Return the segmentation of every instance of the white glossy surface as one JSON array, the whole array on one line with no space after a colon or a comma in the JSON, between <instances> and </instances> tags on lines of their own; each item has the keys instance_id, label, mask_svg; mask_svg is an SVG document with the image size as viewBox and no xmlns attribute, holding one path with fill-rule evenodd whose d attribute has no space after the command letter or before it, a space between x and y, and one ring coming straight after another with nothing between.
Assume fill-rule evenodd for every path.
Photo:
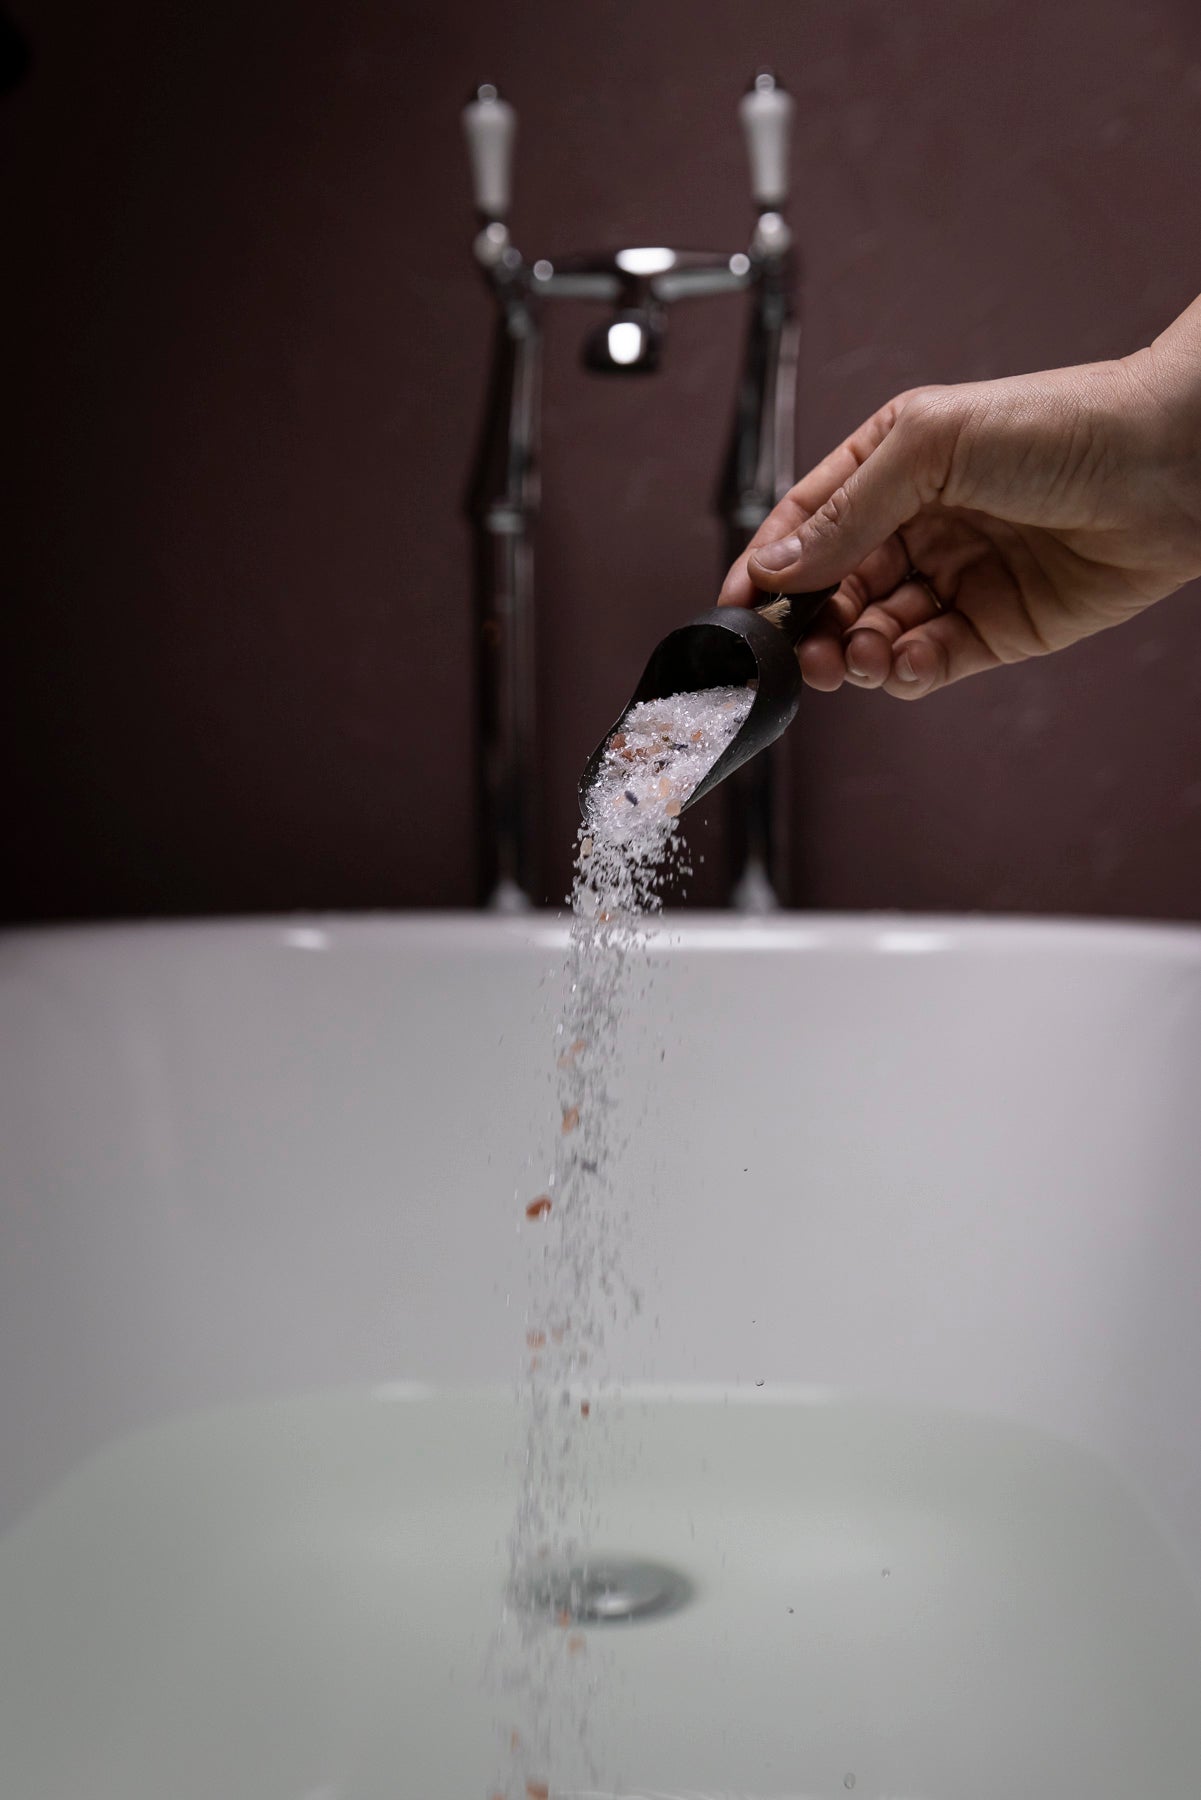
<instances>
[{"instance_id":1,"label":"white glossy surface","mask_svg":"<svg viewBox=\"0 0 1201 1800\"><path fill-rule=\"evenodd\" d=\"M511 205L513 152L516 133L516 114L511 105L498 95L490 98L473 100L464 108L462 119L468 149L476 209L487 219L504 219Z\"/></svg>"},{"instance_id":2,"label":"white glossy surface","mask_svg":"<svg viewBox=\"0 0 1201 1800\"><path fill-rule=\"evenodd\" d=\"M1096 1459L1018 1428L922 1410L759 1400L685 1404L666 1394L655 1404L604 1403L595 1496L602 1541L676 1568L694 1589L687 1607L650 1623L587 1629L568 1653L568 1634L549 1626L551 1751L534 1765L560 1800L585 1792L844 1800L848 1779L866 1800L1007 1800L1046 1793L1090 1800L1193 1800L1201 1757L1201 1619L1161 1541ZM480 1681L502 1602L516 1430L512 1405L482 1396L381 1400L346 1393L225 1410L137 1435L92 1461L0 1544L0 1790L12 1800L455 1800L496 1792L513 1705Z\"/></svg>"},{"instance_id":3,"label":"white glossy surface","mask_svg":"<svg viewBox=\"0 0 1201 1800\"><path fill-rule=\"evenodd\" d=\"M1197 1075L1201 1045L1201 932L1154 929L808 918L740 923L710 917L666 933L656 952L652 1034L631 1041L633 1085L654 1074L652 1113L623 1174L631 1209L630 1252L649 1301L618 1362L634 1381L814 1387L1007 1420L1082 1447L1111 1469L1174 1547L1184 1584L1201 1594L1201 1341ZM525 1199L540 1186L553 1117L550 1040L561 930L545 922L440 917L15 933L0 942L0 1523L12 1523L93 1452L129 1431L209 1406L357 1383L504 1383L521 1361Z\"/></svg>"},{"instance_id":4,"label":"white glossy surface","mask_svg":"<svg viewBox=\"0 0 1201 1800\"><path fill-rule=\"evenodd\" d=\"M791 129L795 103L791 95L782 88L761 89L756 86L742 98L739 109L746 139L750 164L752 195L757 205L778 208L787 201L789 189L789 156Z\"/></svg>"}]
</instances>

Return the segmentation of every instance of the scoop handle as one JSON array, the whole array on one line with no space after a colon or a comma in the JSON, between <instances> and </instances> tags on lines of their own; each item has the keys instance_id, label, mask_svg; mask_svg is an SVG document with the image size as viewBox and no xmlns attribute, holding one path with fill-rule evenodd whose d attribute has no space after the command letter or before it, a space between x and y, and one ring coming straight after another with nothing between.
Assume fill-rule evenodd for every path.
<instances>
[{"instance_id":1,"label":"scoop handle","mask_svg":"<svg viewBox=\"0 0 1201 1800\"><path fill-rule=\"evenodd\" d=\"M760 614L780 630L794 648L798 644L820 615L826 603L837 590L836 585L819 590L782 596L757 609Z\"/></svg>"}]
</instances>

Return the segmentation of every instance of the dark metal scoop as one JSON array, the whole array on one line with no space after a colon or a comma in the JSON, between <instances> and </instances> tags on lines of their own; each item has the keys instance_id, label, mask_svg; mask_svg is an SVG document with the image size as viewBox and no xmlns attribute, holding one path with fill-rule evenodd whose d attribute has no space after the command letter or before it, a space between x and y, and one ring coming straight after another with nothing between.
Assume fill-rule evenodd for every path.
<instances>
[{"instance_id":1,"label":"dark metal scoop","mask_svg":"<svg viewBox=\"0 0 1201 1800\"><path fill-rule=\"evenodd\" d=\"M639 703L712 687L758 684L751 709L737 733L681 807L686 811L741 765L778 738L794 718L799 703L801 680L795 648L836 589L828 588L818 592L785 596L756 610L735 607L715 608L669 634L657 645L629 702L589 758L578 786L582 816L588 818L588 795L613 735L619 731L631 709Z\"/></svg>"}]
</instances>

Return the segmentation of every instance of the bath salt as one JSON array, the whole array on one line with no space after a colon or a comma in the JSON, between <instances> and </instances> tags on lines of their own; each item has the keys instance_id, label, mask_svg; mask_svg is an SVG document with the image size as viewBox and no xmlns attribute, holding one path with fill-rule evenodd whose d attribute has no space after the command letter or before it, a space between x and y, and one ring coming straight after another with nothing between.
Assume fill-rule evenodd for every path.
<instances>
[{"instance_id":1,"label":"bath salt","mask_svg":"<svg viewBox=\"0 0 1201 1800\"><path fill-rule=\"evenodd\" d=\"M675 817L733 739L749 713L756 692L753 686L711 688L638 703L627 713L608 744L589 795L589 823L594 834L607 841L630 839L632 835L655 831L666 817Z\"/></svg>"},{"instance_id":2,"label":"bath salt","mask_svg":"<svg viewBox=\"0 0 1201 1800\"><path fill-rule=\"evenodd\" d=\"M588 1750L589 1690L579 1666L599 1667L603 1649L589 1640L589 1658L579 1657L581 1639L564 1634L574 1614L530 1604L530 1595L552 1571L585 1572L595 1530L592 1475L611 1398L604 1379L610 1335L638 1312L640 1300L624 1262L630 1203L618 1188L620 1155L637 1123L620 1097L620 1078L648 1015L648 927L660 908L665 875L684 868L678 814L747 718L755 694L753 687L718 687L641 703L629 710L607 744L578 837L563 1007L553 1046L554 1148L548 1177L519 1206L519 1222L531 1239L531 1272L526 1324L526 1437L518 1508L510 1540L509 1602L501 1637L501 1681L509 1702L497 1725L512 1747L504 1794L522 1800L528 1783L563 1782L563 1758L578 1765L595 1788L612 1773L591 1767Z\"/></svg>"}]
</instances>

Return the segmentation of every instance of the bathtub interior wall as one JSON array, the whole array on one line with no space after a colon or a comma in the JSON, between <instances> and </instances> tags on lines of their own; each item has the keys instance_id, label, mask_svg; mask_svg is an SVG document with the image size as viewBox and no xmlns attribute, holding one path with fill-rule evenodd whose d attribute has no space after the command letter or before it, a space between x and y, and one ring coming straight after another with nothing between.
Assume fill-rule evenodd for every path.
<instances>
[{"instance_id":1,"label":"bathtub interior wall","mask_svg":"<svg viewBox=\"0 0 1201 1800\"><path fill-rule=\"evenodd\" d=\"M615 1372L628 1382L762 1387L762 1404L793 1390L846 1392L1004 1417L1087 1446L1112 1463L1168 1528L1201 1588L1201 1438L1195 1396L1201 1353L1197 1071L1201 1046L1201 934L1175 930L899 920L700 920L666 928L655 946L646 1027L631 1030L621 1103L646 1114L620 1169L628 1263L646 1298L640 1319L613 1344ZM430 917L14 933L0 947L0 1370L6 1454L0 1461L0 1521L11 1521L90 1451L131 1428L213 1403L366 1382L507 1386L520 1367L529 1233L523 1205L544 1183L555 1128L552 1043L564 933L553 924Z\"/></svg>"}]
</instances>

